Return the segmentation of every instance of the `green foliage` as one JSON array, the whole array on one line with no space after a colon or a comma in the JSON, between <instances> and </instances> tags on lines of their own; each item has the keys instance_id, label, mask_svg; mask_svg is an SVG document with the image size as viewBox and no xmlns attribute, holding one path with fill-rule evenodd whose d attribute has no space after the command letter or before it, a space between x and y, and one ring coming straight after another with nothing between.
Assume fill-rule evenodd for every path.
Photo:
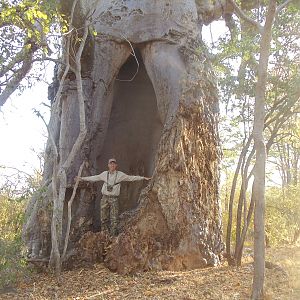
<instances>
[{"instance_id":1,"label":"green foliage","mask_svg":"<svg viewBox=\"0 0 300 300\"><path fill-rule=\"evenodd\" d=\"M21 238L23 224L25 220L25 211L28 200L40 185L41 177L41 170L34 170L33 175L27 173L14 168L6 168L0 165L0 169L4 170L5 174L0 174L0 208L0 289L6 286L10 286L18 282L19 279L28 275L31 270L27 264L25 258L26 251Z\"/></svg>"},{"instance_id":2,"label":"green foliage","mask_svg":"<svg viewBox=\"0 0 300 300\"><path fill-rule=\"evenodd\" d=\"M243 158L240 165L238 182L233 203L231 242L235 243L236 235L237 213L239 197L241 186L241 173L246 178L250 179L247 192L246 206L248 210L251 197L252 175L252 170L255 160L255 153L251 136L253 128L253 117L260 49L260 41L261 35L256 28L247 22L234 15L230 30L210 46L214 64L219 78L221 116L220 133L223 149L222 173L226 173L226 181L223 186L221 196L224 207L223 221L225 235L228 219L228 204L233 174L238 162L239 157ZM299 97L299 79L300 39L299 30L300 14L299 5L291 4L282 10L276 19L272 28L272 38L268 70L268 80L266 88L266 114L264 135L268 153L268 158L267 171L270 180L276 180L280 175L285 185L296 182L299 174L300 151L299 140L299 110L300 106ZM291 240L298 226L297 216L290 212L293 206L294 212L298 211L294 206L297 202L288 188L283 195L280 189L267 190L268 202L272 196L286 213L279 213L278 208L267 208L267 230L271 245L277 245ZM243 8L246 14L261 24L264 24L267 2L261 2L253 8L243 7L247 2L243 1L238 4ZM240 205L242 227L245 217L245 210L243 205ZM252 241L251 229L254 224L250 224L246 244Z\"/></svg>"},{"instance_id":3,"label":"green foliage","mask_svg":"<svg viewBox=\"0 0 300 300\"><path fill-rule=\"evenodd\" d=\"M221 107L224 117L220 125L220 129L222 142L226 149L234 149L235 154L240 151L244 137L249 136L252 130L253 122L253 115L255 88L259 58L259 47L260 35L253 27L246 22L242 22L235 17L235 27L233 33L228 32L219 38L210 48L214 58L214 63L219 79ZM299 103L295 101L295 95L299 89L299 72L300 38L299 33L300 11L298 6L293 4L284 9L276 20L272 29L273 37L270 59L266 100L267 105L266 110L269 119L278 120L285 112L291 115L294 111L299 110ZM253 18L260 22L263 22L266 2L261 2L259 8L255 8L248 12ZM266 127L266 137L270 136L274 126L271 124ZM281 104L274 108L274 103L281 102ZM227 160L226 154L223 159ZM233 158L230 156L229 161Z\"/></svg>"},{"instance_id":4,"label":"green foliage","mask_svg":"<svg viewBox=\"0 0 300 300\"><path fill-rule=\"evenodd\" d=\"M17 283L20 279L27 275L32 270L28 266L26 261L22 255L22 242L20 238L11 241L5 240L1 238L0 241L0 289L4 287L8 287L13 285Z\"/></svg>"},{"instance_id":5,"label":"green foliage","mask_svg":"<svg viewBox=\"0 0 300 300\"><path fill-rule=\"evenodd\" d=\"M30 87L33 83L41 79L40 75L45 66L40 64L47 58L56 59L60 55L61 33L61 29L65 27L65 21L57 8L57 1L53 0L44 1L42 0L20 0L14 1L0 0L0 94L3 98L0 97L0 105L3 105L9 96L17 87L21 92L26 87ZM32 70L33 66L37 69ZM28 80L23 81L24 77Z\"/></svg>"},{"instance_id":6,"label":"green foliage","mask_svg":"<svg viewBox=\"0 0 300 300\"><path fill-rule=\"evenodd\" d=\"M26 201L22 199L13 200L1 195L0 198L1 207L0 216L0 235L2 239L9 240L14 240L19 237L23 221L25 204Z\"/></svg>"},{"instance_id":7,"label":"green foliage","mask_svg":"<svg viewBox=\"0 0 300 300\"><path fill-rule=\"evenodd\" d=\"M273 187L267 190L266 195L266 232L269 238L271 246L276 246L288 243L294 242L295 233L300 229L300 200L299 202L300 185L294 186L291 185L283 189L281 188Z\"/></svg>"},{"instance_id":8,"label":"green foliage","mask_svg":"<svg viewBox=\"0 0 300 300\"><path fill-rule=\"evenodd\" d=\"M229 210L228 208L232 182L234 173L230 172L228 168L225 180L222 185L221 188L222 210L223 212L222 217L224 237L226 241L227 227L229 216ZM237 190L234 197L233 206L232 230L231 233L231 244L235 246L236 240L236 231L237 215L236 213L238 204L239 196L239 190ZM246 246L252 245L253 239L253 218L252 218L247 234L246 240L245 242ZM241 187L241 178L239 175L238 180L237 187ZM250 191L246 191L248 203L251 195ZM247 204L249 207L249 203ZM243 221L242 224L243 227Z\"/></svg>"},{"instance_id":9,"label":"green foliage","mask_svg":"<svg viewBox=\"0 0 300 300\"><path fill-rule=\"evenodd\" d=\"M23 199L16 199L12 200L5 196L0 195L0 204L1 208L0 213L0 288L11 285L17 282L17 280L29 271L23 253L24 250L22 246L21 233L24 217L25 206L27 201Z\"/></svg>"},{"instance_id":10,"label":"green foliage","mask_svg":"<svg viewBox=\"0 0 300 300\"><path fill-rule=\"evenodd\" d=\"M292 243L294 242L295 235L300 229L300 203L299 199L300 189L300 184L296 185L291 185L285 188L273 186L266 189L266 232L269 242L269 246L274 247ZM223 223L224 239L226 239L226 233L228 218L228 206L231 184L233 177L233 173L228 173L228 175L223 183L221 190L221 194L223 214ZM253 216L249 227L249 231L245 242L246 246L251 246L253 242ZM236 223L236 213L234 213L233 218L232 237L231 235L232 244L235 245ZM233 211L236 212L238 200L239 192L236 192L233 205ZM247 199L250 199L251 194L249 190L247 193ZM241 186L239 182L237 186Z\"/></svg>"}]
</instances>

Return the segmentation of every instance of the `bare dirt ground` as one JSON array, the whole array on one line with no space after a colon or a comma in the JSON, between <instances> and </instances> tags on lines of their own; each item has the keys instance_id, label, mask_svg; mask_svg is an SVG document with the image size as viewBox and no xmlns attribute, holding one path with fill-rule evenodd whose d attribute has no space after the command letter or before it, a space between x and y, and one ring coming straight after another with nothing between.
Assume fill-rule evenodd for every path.
<instances>
[{"instance_id":1,"label":"bare dirt ground","mask_svg":"<svg viewBox=\"0 0 300 300\"><path fill-rule=\"evenodd\" d=\"M0 294L0 299L100 299L177 299L181 300L202 299L249 299L251 289L253 268L251 256L244 259L243 267L239 268L228 267L226 262L220 267L181 272L149 272L131 276L123 276L112 273L100 263L89 268L63 272L60 285L52 275L40 274L33 275L29 282L20 282L18 286L7 293ZM273 299L296 300L300 299L300 246L296 247L285 247L267 250L267 260L272 263L267 264L266 275L266 286L265 291L267 300Z\"/></svg>"}]
</instances>

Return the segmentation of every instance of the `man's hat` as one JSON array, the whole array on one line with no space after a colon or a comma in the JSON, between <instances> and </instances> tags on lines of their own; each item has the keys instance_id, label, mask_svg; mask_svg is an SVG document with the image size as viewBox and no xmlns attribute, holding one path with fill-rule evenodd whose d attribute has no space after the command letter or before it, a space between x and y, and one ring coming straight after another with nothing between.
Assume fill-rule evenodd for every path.
<instances>
[{"instance_id":1,"label":"man's hat","mask_svg":"<svg viewBox=\"0 0 300 300\"><path fill-rule=\"evenodd\" d=\"M112 159L109 159L108 163L113 163L111 162L117 163L116 159L114 158L110 158Z\"/></svg>"}]
</instances>

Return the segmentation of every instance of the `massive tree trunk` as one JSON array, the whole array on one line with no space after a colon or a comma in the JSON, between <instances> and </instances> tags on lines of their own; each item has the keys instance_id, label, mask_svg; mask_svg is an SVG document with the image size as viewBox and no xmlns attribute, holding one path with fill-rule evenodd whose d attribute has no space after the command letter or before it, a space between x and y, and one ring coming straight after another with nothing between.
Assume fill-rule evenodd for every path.
<instances>
[{"instance_id":1,"label":"massive tree trunk","mask_svg":"<svg viewBox=\"0 0 300 300\"><path fill-rule=\"evenodd\" d=\"M84 256L88 248L99 247L100 242L110 246L100 255L109 268L120 273L128 273L141 270L156 269L181 270L218 264L223 249L220 205L218 191L219 176L218 172L220 152L217 126L218 112L218 103L214 76L202 42L198 24L204 6L197 9L195 1L156 1L150 5L140 1L112 1L111 7L104 1L97 3L93 23L98 36L90 35L81 60L87 132L83 147L68 170L63 223L63 237L67 226L67 204L72 192L75 177L82 162L87 162L83 175L98 174L106 168L108 158L115 157L119 162L119 169L129 174L152 177L151 183L136 183L122 184L119 200L121 208L120 234L116 238L108 239L102 234L90 233L99 231L99 209L101 184L80 185L73 203L69 255ZM24 234L31 256L50 255L50 222L52 211L51 183L53 166L51 147L47 147L43 187L29 204L27 222L24 229ZM50 124L59 153L60 165L66 160L79 133L79 107L77 101L77 88L75 75L70 71L64 85L60 111L53 109ZM83 14L91 3L82 1L78 10ZM90 242L83 242L91 236Z\"/></svg>"}]
</instances>

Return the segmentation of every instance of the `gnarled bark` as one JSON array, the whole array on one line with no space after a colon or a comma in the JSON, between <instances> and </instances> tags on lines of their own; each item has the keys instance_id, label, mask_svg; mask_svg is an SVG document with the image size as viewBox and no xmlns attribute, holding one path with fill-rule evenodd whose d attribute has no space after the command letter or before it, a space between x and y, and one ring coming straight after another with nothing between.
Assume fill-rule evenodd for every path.
<instances>
[{"instance_id":1,"label":"gnarled bark","mask_svg":"<svg viewBox=\"0 0 300 300\"><path fill-rule=\"evenodd\" d=\"M142 1L125 1L111 1L111 7L104 1L97 3L92 22L99 35L89 35L82 59L82 85L85 98L85 116L87 132L83 146L66 171L67 185L64 211L72 193L74 177L83 161L87 161L88 167L83 170L83 175L97 174L105 169L108 158L114 156L119 162L120 169L126 173L152 177L151 182L146 186L140 183L123 184L119 201L122 211L119 236L108 241L105 235L90 233L99 230L99 216L100 184L80 185L73 203L69 250L79 249L77 255L90 252L86 248L110 244L106 250L92 255L96 259L102 258L110 269L122 273L128 273L140 270L157 269L180 270L219 264L219 255L223 251L220 206L218 194L218 168L220 153L217 125L218 105L214 76L200 37L196 1L158 1L148 5ZM53 111L52 119L59 134L55 139L60 151L60 161L66 160L80 131L79 107L77 103L78 88L75 75L71 72L64 84L64 91L60 115ZM36 209L27 222L27 239L29 248L34 236L40 236L37 221L33 222ZM47 161L43 182L51 185L51 161ZM47 195L40 204L33 200L31 205L43 208L52 201ZM32 253L38 255L42 246L37 243ZM67 219L64 213L63 226L63 237L67 228ZM82 1L82 8L87 10L88 2ZM136 59L130 56L134 46Z\"/></svg>"}]
</instances>

